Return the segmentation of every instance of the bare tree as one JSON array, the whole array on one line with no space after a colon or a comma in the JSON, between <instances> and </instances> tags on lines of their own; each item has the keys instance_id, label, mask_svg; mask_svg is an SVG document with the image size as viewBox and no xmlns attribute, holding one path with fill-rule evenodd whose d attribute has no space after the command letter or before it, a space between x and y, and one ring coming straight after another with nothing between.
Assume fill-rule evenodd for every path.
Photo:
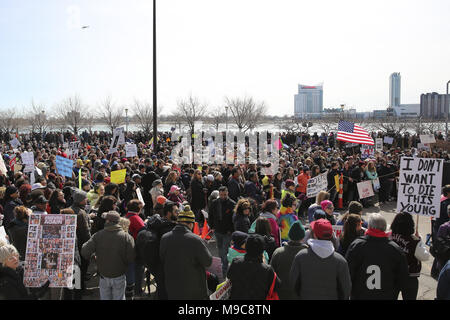
<instances>
[{"instance_id":1,"label":"bare tree","mask_svg":"<svg viewBox=\"0 0 450 320\"><path fill-rule=\"evenodd\" d=\"M390 119L377 119L372 125L374 129L390 134L402 134L406 132L408 128L408 124L404 121L400 119L391 117Z\"/></svg>"},{"instance_id":2,"label":"bare tree","mask_svg":"<svg viewBox=\"0 0 450 320\"><path fill-rule=\"evenodd\" d=\"M0 123L1 127L0 131L2 131L9 134L11 132L17 127L18 118L15 110L13 109L8 109L0 113Z\"/></svg>"},{"instance_id":3,"label":"bare tree","mask_svg":"<svg viewBox=\"0 0 450 320\"><path fill-rule=\"evenodd\" d=\"M330 119L325 119L318 122L320 123L318 123L323 132L327 135L332 131L337 131L339 119L338 118L332 119L328 118Z\"/></svg>"},{"instance_id":4,"label":"bare tree","mask_svg":"<svg viewBox=\"0 0 450 320\"><path fill-rule=\"evenodd\" d=\"M239 98L230 98L226 97L225 100L226 105L229 107L230 111L235 123L240 131L246 131L254 129L258 124L265 116L267 111L266 107L263 102L257 104L250 96L250 98L244 97L243 99Z\"/></svg>"},{"instance_id":5,"label":"bare tree","mask_svg":"<svg viewBox=\"0 0 450 320\"><path fill-rule=\"evenodd\" d=\"M88 133L92 135L92 129L96 123L97 121L94 114L90 112L87 112L85 117L84 124L85 128L90 132Z\"/></svg>"},{"instance_id":6,"label":"bare tree","mask_svg":"<svg viewBox=\"0 0 450 320\"><path fill-rule=\"evenodd\" d=\"M220 124L224 122L226 117L222 107L216 107L212 110L211 111L210 116L210 120L216 131L220 130L219 129Z\"/></svg>"},{"instance_id":7,"label":"bare tree","mask_svg":"<svg viewBox=\"0 0 450 320\"><path fill-rule=\"evenodd\" d=\"M99 105L100 112L99 113L101 118L106 124L113 134L115 128L119 127L123 122L123 115L122 108L115 105L112 101L111 97L107 96Z\"/></svg>"},{"instance_id":8,"label":"bare tree","mask_svg":"<svg viewBox=\"0 0 450 320\"><path fill-rule=\"evenodd\" d=\"M59 115L65 126L69 128L75 135L78 135L78 132L83 126L86 114L86 106L82 104L81 100L76 94L75 96L69 97L63 100L57 107L57 112Z\"/></svg>"},{"instance_id":9,"label":"bare tree","mask_svg":"<svg viewBox=\"0 0 450 320\"><path fill-rule=\"evenodd\" d=\"M153 129L153 108L152 104L146 101L141 101L135 98L133 107L134 115L137 121L137 124L140 130L144 132L146 136L149 136ZM161 113L163 108L159 105L157 111L157 116L159 117Z\"/></svg>"},{"instance_id":10,"label":"bare tree","mask_svg":"<svg viewBox=\"0 0 450 320\"><path fill-rule=\"evenodd\" d=\"M188 125L191 132L194 132L194 128L195 122L200 120L205 116L207 108L206 104L203 104L199 102L198 98L194 97L191 95L185 100L181 100L178 102L178 106L175 112L174 111L174 116L180 117L184 123Z\"/></svg>"},{"instance_id":11,"label":"bare tree","mask_svg":"<svg viewBox=\"0 0 450 320\"><path fill-rule=\"evenodd\" d=\"M28 117L27 118L29 123L31 127L31 132L35 133L35 130L38 131L41 136L42 136L43 132L46 131L49 126L49 122L48 117L45 112L46 108L47 109L44 105L40 104L36 104L32 99L31 105L31 109Z\"/></svg>"}]
</instances>

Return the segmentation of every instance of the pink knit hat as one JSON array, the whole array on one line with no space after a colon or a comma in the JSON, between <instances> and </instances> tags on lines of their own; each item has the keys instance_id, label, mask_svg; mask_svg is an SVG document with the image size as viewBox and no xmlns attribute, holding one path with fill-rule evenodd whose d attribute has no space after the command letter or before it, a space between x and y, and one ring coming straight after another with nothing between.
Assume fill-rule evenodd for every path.
<instances>
[{"instance_id":1,"label":"pink knit hat","mask_svg":"<svg viewBox=\"0 0 450 320\"><path fill-rule=\"evenodd\" d=\"M324 210L330 206L333 206L333 203L329 200L323 200L321 203L322 210Z\"/></svg>"}]
</instances>

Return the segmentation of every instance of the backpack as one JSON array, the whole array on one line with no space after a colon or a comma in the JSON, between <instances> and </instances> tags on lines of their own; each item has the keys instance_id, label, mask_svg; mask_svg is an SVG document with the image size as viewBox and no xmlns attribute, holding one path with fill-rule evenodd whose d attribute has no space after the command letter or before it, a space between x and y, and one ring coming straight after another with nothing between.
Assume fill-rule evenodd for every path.
<instances>
[{"instance_id":1,"label":"backpack","mask_svg":"<svg viewBox=\"0 0 450 320\"><path fill-rule=\"evenodd\" d=\"M139 231L137 236L135 245L136 251L136 259L141 262L149 269L154 272L156 272L160 261L159 254L160 239L159 234L157 227L161 224L161 219L159 215L155 214L149 220L145 226Z\"/></svg>"}]
</instances>

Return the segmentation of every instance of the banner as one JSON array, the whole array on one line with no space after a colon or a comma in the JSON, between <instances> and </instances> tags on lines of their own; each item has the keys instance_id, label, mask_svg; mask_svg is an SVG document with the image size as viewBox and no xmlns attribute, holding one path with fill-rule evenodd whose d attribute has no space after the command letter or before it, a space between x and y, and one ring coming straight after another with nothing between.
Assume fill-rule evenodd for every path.
<instances>
[{"instance_id":1,"label":"banner","mask_svg":"<svg viewBox=\"0 0 450 320\"><path fill-rule=\"evenodd\" d=\"M407 212L411 214L416 214L428 216L438 216L440 212L440 199L442 182L443 168L443 159L415 158L401 157L397 206L397 212Z\"/></svg>"},{"instance_id":2,"label":"banner","mask_svg":"<svg viewBox=\"0 0 450 320\"><path fill-rule=\"evenodd\" d=\"M132 157L136 157L138 155L137 152L137 148L136 144L128 144L126 145L125 146L126 152L126 156L127 158Z\"/></svg>"},{"instance_id":3,"label":"banner","mask_svg":"<svg viewBox=\"0 0 450 320\"><path fill-rule=\"evenodd\" d=\"M360 200L361 199L367 198L375 195L374 194L374 193L371 180L367 180L359 183L357 183L357 187Z\"/></svg>"},{"instance_id":4,"label":"banner","mask_svg":"<svg viewBox=\"0 0 450 320\"><path fill-rule=\"evenodd\" d=\"M73 160L68 159L60 156L56 156L55 164L56 164L57 171L59 175L67 177L72 178Z\"/></svg>"},{"instance_id":5,"label":"banner","mask_svg":"<svg viewBox=\"0 0 450 320\"><path fill-rule=\"evenodd\" d=\"M30 165L34 167L34 153L32 152L23 152L21 155L22 163L26 165Z\"/></svg>"},{"instance_id":6,"label":"banner","mask_svg":"<svg viewBox=\"0 0 450 320\"><path fill-rule=\"evenodd\" d=\"M420 140L422 144L427 144L434 143L436 142L435 137L435 136L430 134L428 135L420 135Z\"/></svg>"},{"instance_id":7,"label":"banner","mask_svg":"<svg viewBox=\"0 0 450 320\"><path fill-rule=\"evenodd\" d=\"M418 143L417 145L417 149L419 150L423 150L427 151L431 150L429 145L422 143Z\"/></svg>"},{"instance_id":8,"label":"banner","mask_svg":"<svg viewBox=\"0 0 450 320\"><path fill-rule=\"evenodd\" d=\"M113 183L120 184L125 183L126 171L126 169L122 169L122 170L111 171L111 178L110 182Z\"/></svg>"},{"instance_id":9,"label":"banner","mask_svg":"<svg viewBox=\"0 0 450 320\"><path fill-rule=\"evenodd\" d=\"M392 145L393 144L394 138L392 137L384 137L383 143L384 141L384 143Z\"/></svg>"},{"instance_id":10,"label":"banner","mask_svg":"<svg viewBox=\"0 0 450 320\"><path fill-rule=\"evenodd\" d=\"M315 197L319 192L323 190L327 190L327 186L328 184L327 179L327 175L328 171L326 171L326 172L308 180L307 189L307 196L308 198Z\"/></svg>"},{"instance_id":11,"label":"banner","mask_svg":"<svg viewBox=\"0 0 450 320\"><path fill-rule=\"evenodd\" d=\"M383 139L381 138L376 138L376 151L383 151Z\"/></svg>"},{"instance_id":12,"label":"banner","mask_svg":"<svg viewBox=\"0 0 450 320\"><path fill-rule=\"evenodd\" d=\"M50 280L50 287L56 288L63 287L73 288L73 271L76 229L77 215L54 215L32 214L29 219L28 233L25 260L24 285L27 287L41 287L47 280Z\"/></svg>"}]
</instances>

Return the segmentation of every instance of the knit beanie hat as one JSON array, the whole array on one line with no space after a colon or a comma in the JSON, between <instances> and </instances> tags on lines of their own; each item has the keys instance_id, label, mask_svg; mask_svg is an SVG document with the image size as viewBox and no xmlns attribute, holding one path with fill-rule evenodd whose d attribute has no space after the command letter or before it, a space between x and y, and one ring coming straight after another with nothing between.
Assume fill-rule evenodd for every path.
<instances>
[{"instance_id":1,"label":"knit beanie hat","mask_svg":"<svg viewBox=\"0 0 450 320\"><path fill-rule=\"evenodd\" d=\"M326 211L324 210L330 206L330 205L333 206L333 203L329 200L323 200L321 203L322 210Z\"/></svg>"},{"instance_id":2,"label":"knit beanie hat","mask_svg":"<svg viewBox=\"0 0 450 320\"><path fill-rule=\"evenodd\" d=\"M119 223L120 219L120 214L115 211L108 211L106 215L105 216L105 220L106 220L115 224Z\"/></svg>"},{"instance_id":3,"label":"knit beanie hat","mask_svg":"<svg viewBox=\"0 0 450 320\"><path fill-rule=\"evenodd\" d=\"M87 193L81 190L77 189L75 189L72 196L74 204L78 204L84 200L86 197L87 199Z\"/></svg>"},{"instance_id":4,"label":"knit beanie hat","mask_svg":"<svg viewBox=\"0 0 450 320\"><path fill-rule=\"evenodd\" d=\"M302 240L305 236L305 230L303 226L300 221L297 220L297 221L293 223L289 231L288 235L289 239L293 240L294 241L298 241Z\"/></svg>"},{"instance_id":5,"label":"knit beanie hat","mask_svg":"<svg viewBox=\"0 0 450 320\"><path fill-rule=\"evenodd\" d=\"M246 255L251 256L259 256L263 253L265 244L264 238L260 235L256 234L250 234L247 239L246 244Z\"/></svg>"},{"instance_id":6,"label":"knit beanie hat","mask_svg":"<svg viewBox=\"0 0 450 320\"><path fill-rule=\"evenodd\" d=\"M182 211L179 213L177 221L180 222L196 223L195 222L195 216L191 209L189 205L185 205L183 211Z\"/></svg>"},{"instance_id":7,"label":"knit beanie hat","mask_svg":"<svg viewBox=\"0 0 450 320\"><path fill-rule=\"evenodd\" d=\"M234 231L232 234L232 240L235 246L239 248L243 247L242 246L246 241L248 237L248 234L244 232L240 231Z\"/></svg>"}]
</instances>

